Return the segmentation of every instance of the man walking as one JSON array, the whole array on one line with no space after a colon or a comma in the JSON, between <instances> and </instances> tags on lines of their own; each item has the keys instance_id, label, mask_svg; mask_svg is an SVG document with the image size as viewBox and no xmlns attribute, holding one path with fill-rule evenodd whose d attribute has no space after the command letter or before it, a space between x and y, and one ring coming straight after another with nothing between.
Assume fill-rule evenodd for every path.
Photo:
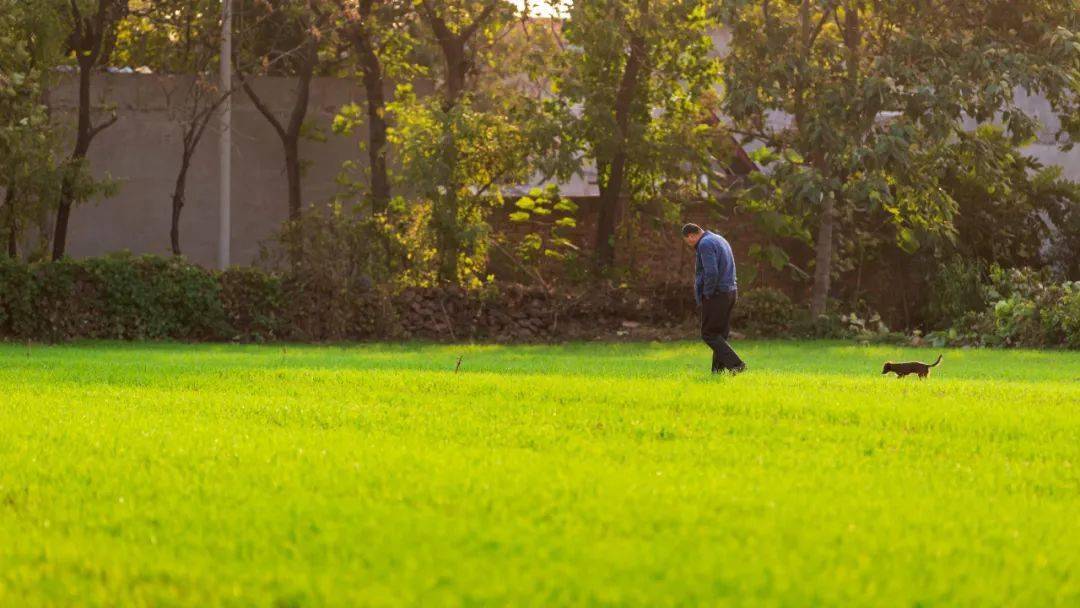
<instances>
[{"instance_id":1,"label":"man walking","mask_svg":"<svg viewBox=\"0 0 1080 608\"><path fill-rule=\"evenodd\" d=\"M744 371L746 366L727 342L730 332L730 318L737 299L737 289L735 263L730 245L722 236L703 230L700 226L691 223L685 225L682 230L683 239L696 253L695 297L701 311L701 335L706 344L713 350L712 365L713 374L727 370L734 374Z\"/></svg>"}]
</instances>

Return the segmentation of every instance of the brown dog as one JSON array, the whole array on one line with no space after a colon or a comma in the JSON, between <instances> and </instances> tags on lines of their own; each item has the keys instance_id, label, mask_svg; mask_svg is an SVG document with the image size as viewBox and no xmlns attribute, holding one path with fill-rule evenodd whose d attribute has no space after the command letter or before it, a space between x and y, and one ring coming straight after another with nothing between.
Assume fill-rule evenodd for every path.
<instances>
[{"instance_id":1,"label":"brown dog","mask_svg":"<svg viewBox=\"0 0 1080 608\"><path fill-rule=\"evenodd\" d=\"M883 375L891 372L896 374L898 378L902 378L910 374L916 374L921 378L926 378L930 372L930 368L937 366L942 361L942 357L939 353L938 359L932 364L928 364L919 362L908 362L900 363L886 362L882 370Z\"/></svg>"}]
</instances>

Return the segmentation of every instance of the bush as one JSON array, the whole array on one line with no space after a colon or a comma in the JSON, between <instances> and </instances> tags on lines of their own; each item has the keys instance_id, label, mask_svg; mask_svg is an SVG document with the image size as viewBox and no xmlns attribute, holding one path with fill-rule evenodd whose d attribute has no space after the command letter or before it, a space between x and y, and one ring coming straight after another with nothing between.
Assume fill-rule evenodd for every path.
<instances>
[{"instance_id":1,"label":"bush","mask_svg":"<svg viewBox=\"0 0 1080 608\"><path fill-rule=\"evenodd\" d=\"M664 286L649 291L611 285L570 293L510 284L491 284L475 290L459 286L418 286L397 288L368 282L356 265L324 257L334 250L311 248L311 257L281 276L253 268L235 268L223 273L205 270L177 258L119 255L82 261L68 260L30 264L0 258L0 338L57 341L86 338L268 341L281 339L336 340L407 338L470 340L526 341L638 334L635 328L673 327L695 316L688 290ZM962 313L949 330L926 336L931 342L993 346L1064 346L1080 349L1080 283L1055 283L1047 272L993 268L983 289L984 310ZM899 340L876 314L829 314L813 319L780 291L756 288L743 295L735 310L735 327L755 336L796 336L851 339L872 342Z\"/></svg>"},{"instance_id":2,"label":"bush","mask_svg":"<svg viewBox=\"0 0 1080 608\"><path fill-rule=\"evenodd\" d=\"M741 331L753 336L768 337L789 336L795 323L796 309L788 296L779 290L768 288L751 289L744 295L740 294L738 301L733 313L733 324Z\"/></svg>"},{"instance_id":3,"label":"bush","mask_svg":"<svg viewBox=\"0 0 1080 608\"><path fill-rule=\"evenodd\" d=\"M1049 336L1053 343L1060 343L1072 349L1080 349L1080 282L1074 282L1063 285L1063 295L1054 305L1049 308L1043 318L1044 332Z\"/></svg>"},{"instance_id":4,"label":"bush","mask_svg":"<svg viewBox=\"0 0 1080 608\"><path fill-rule=\"evenodd\" d=\"M225 319L233 340L262 342L275 340L284 337L286 333L286 317L284 293L281 278L254 268L234 267L220 274L221 291L220 296L224 311Z\"/></svg>"},{"instance_id":5,"label":"bush","mask_svg":"<svg viewBox=\"0 0 1080 608\"><path fill-rule=\"evenodd\" d=\"M25 338L39 339L51 342L66 340L76 336L96 337L90 327L107 319L104 313L95 315L93 311L98 298L97 291L88 280L86 267L67 258L62 261L33 264L29 269L34 278L33 283L27 286L26 298L33 302L33 312L19 324L20 328L16 335Z\"/></svg>"},{"instance_id":6,"label":"bush","mask_svg":"<svg viewBox=\"0 0 1080 608\"><path fill-rule=\"evenodd\" d=\"M89 304L100 320L90 332L75 330L67 332L98 338L117 339L159 339L168 338L188 340L214 339L227 332L220 294L220 283L212 273L177 258L163 258L155 256L134 257L128 254L118 254L80 262L66 262L85 269L87 284L72 286L85 292L78 298L82 306Z\"/></svg>"},{"instance_id":7,"label":"bush","mask_svg":"<svg viewBox=\"0 0 1080 608\"><path fill-rule=\"evenodd\" d=\"M988 308L985 293L987 285L987 269L980 261L970 261L957 257L936 268L929 283L929 295L926 307L926 317L932 329L948 328L968 312L980 312Z\"/></svg>"},{"instance_id":8,"label":"bush","mask_svg":"<svg viewBox=\"0 0 1080 608\"><path fill-rule=\"evenodd\" d=\"M934 342L997 347L1080 347L1080 283L1072 282L1056 283L1048 270L1006 269L994 266L989 270L989 282L983 289L983 296L988 305L985 310L968 311L957 318L948 331L930 334Z\"/></svg>"},{"instance_id":9,"label":"bush","mask_svg":"<svg viewBox=\"0 0 1080 608\"><path fill-rule=\"evenodd\" d=\"M0 259L0 336L6 335L19 337L33 335L35 315L34 304L34 277L28 266L10 258L4 257Z\"/></svg>"},{"instance_id":10,"label":"bush","mask_svg":"<svg viewBox=\"0 0 1080 608\"><path fill-rule=\"evenodd\" d=\"M278 241L289 260L277 260L276 265L284 270L282 289L289 306L286 315L292 337L302 340L330 340L361 339L373 336L386 308L386 295L377 287L387 282L390 268L398 268L401 258L411 259L410 250L394 238L395 234L380 218L359 217L336 204L325 209L315 208L304 213L299 221L286 226L278 236Z\"/></svg>"},{"instance_id":11,"label":"bush","mask_svg":"<svg viewBox=\"0 0 1080 608\"><path fill-rule=\"evenodd\" d=\"M6 259L0 267L0 335L25 339L60 341L78 338L126 339L163 339L206 340L219 338L228 332L220 295L220 284L214 274L176 258L118 254L84 261L67 259L30 265Z\"/></svg>"}]
</instances>

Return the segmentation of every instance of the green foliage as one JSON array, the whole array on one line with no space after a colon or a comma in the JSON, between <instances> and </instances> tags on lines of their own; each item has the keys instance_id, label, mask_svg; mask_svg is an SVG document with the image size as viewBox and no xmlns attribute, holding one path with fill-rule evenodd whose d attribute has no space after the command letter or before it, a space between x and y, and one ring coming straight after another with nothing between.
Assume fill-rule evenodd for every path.
<instances>
[{"instance_id":1,"label":"green foliage","mask_svg":"<svg viewBox=\"0 0 1080 608\"><path fill-rule=\"evenodd\" d=\"M35 313L34 284L34 277L29 266L6 256L0 256L0 336L29 336L34 334Z\"/></svg>"},{"instance_id":2,"label":"green foliage","mask_svg":"<svg viewBox=\"0 0 1080 608\"><path fill-rule=\"evenodd\" d=\"M1062 178L1060 167L1045 167L1014 144L999 127L985 125L971 132L961 133L947 145L943 158L947 165L941 185L957 203L955 248L947 244L942 248L956 251L966 258L1008 267L1037 266L1045 262L1067 266L1080 254L1077 244L1069 241L1067 230L1080 214L1080 185ZM1053 244L1048 259L1044 260L1042 253L1046 242Z\"/></svg>"},{"instance_id":3,"label":"green foliage","mask_svg":"<svg viewBox=\"0 0 1080 608\"><path fill-rule=\"evenodd\" d=\"M493 235L493 242L498 251L509 259L519 271L523 271L531 280L550 290L552 280L570 278L572 268L580 266L579 249L572 237L577 225L578 204L560 195L558 185L550 184L544 188L534 188L513 203L514 210L508 214L509 221L518 228L506 233ZM546 280L545 274L552 269L556 271Z\"/></svg>"},{"instance_id":4,"label":"green foliage","mask_svg":"<svg viewBox=\"0 0 1080 608\"><path fill-rule=\"evenodd\" d=\"M510 214L509 218L512 222L527 225L530 230L518 245L517 252L520 259L526 263L535 264L544 258L564 261L578 249L570 239L570 231L578 226L575 216L579 206L571 200L561 196L557 185L551 184L544 188L533 188L528 194L515 201L514 205L517 211Z\"/></svg>"},{"instance_id":5,"label":"green foliage","mask_svg":"<svg viewBox=\"0 0 1080 608\"><path fill-rule=\"evenodd\" d=\"M212 338L223 333L224 315L219 296L220 286L214 276L178 258L165 259L153 256L132 257L124 254L86 260L83 265L90 288L96 291L95 313L101 314L95 337L127 339L156 339L169 338L191 340Z\"/></svg>"},{"instance_id":6,"label":"green foliage","mask_svg":"<svg viewBox=\"0 0 1080 608\"><path fill-rule=\"evenodd\" d=\"M221 291L220 296L231 339L247 342L265 342L280 339L286 335L286 297L280 277L251 267L232 267L220 274Z\"/></svg>"},{"instance_id":7,"label":"green foliage","mask_svg":"<svg viewBox=\"0 0 1080 608\"><path fill-rule=\"evenodd\" d=\"M733 326L739 331L753 336L766 337L789 337L796 318L796 309L788 296L779 290L768 288L759 288L740 293L733 315Z\"/></svg>"},{"instance_id":8,"label":"green foliage","mask_svg":"<svg viewBox=\"0 0 1080 608\"><path fill-rule=\"evenodd\" d=\"M567 44L553 86L557 98L548 112L563 124L560 140L565 146L580 148L583 157L577 162L590 162L595 168L603 206L621 206L624 198L634 203L657 202L665 206L664 214L670 219L677 215L679 201L700 199L708 194L708 182L703 178L713 173L711 147L718 134L709 124L715 100L713 93L719 69L710 34L718 24L710 15L708 1L664 0L645 2L630 0L605 0L594 2L573 2L564 29ZM617 235L597 233L598 241L615 239ZM614 208L604 213L620 215Z\"/></svg>"},{"instance_id":9,"label":"green foliage","mask_svg":"<svg viewBox=\"0 0 1080 608\"><path fill-rule=\"evenodd\" d=\"M1080 282L1073 282L1062 287L1063 292L1059 300L1043 313L1043 331L1050 339L1052 343L1061 343L1071 349L1080 349Z\"/></svg>"},{"instance_id":10,"label":"green foliage","mask_svg":"<svg viewBox=\"0 0 1080 608\"><path fill-rule=\"evenodd\" d=\"M214 78L211 69L218 60L221 31L221 0L134 0L129 3L131 9L126 18L118 24L113 58L115 65L149 67L158 75L192 75L198 78Z\"/></svg>"},{"instance_id":11,"label":"green foliage","mask_svg":"<svg viewBox=\"0 0 1080 608\"><path fill-rule=\"evenodd\" d=\"M385 274L392 266L387 256L399 256L401 252L390 250L391 245L378 230L382 227L377 220L363 219L347 211L338 203L324 209L312 208L303 215L301 221L288 225L279 239L289 251L302 250L303 256L292 255L282 286L288 305L288 320L291 330L298 338L311 340L334 339L369 335L374 332L379 316L374 308L380 300L378 286L384 284Z\"/></svg>"},{"instance_id":12,"label":"green foliage","mask_svg":"<svg viewBox=\"0 0 1080 608\"><path fill-rule=\"evenodd\" d=\"M928 286L928 294L926 315L932 329L947 328L969 312L980 313L987 307L984 292L988 270L984 264L976 260L970 260L960 257L956 257L933 268Z\"/></svg>"},{"instance_id":13,"label":"green foliage","mask_svg":"<svg viewBox=\"0 0 1080 608\"><path fill-rule=\"evenodd\" d=\"M0 323L0 330L11 336L35 340L60 341L75 338L217 340L227 332L220 294L220 286L215 276L178 258L167 259L150 256L133 257L124 253L111 256L78 262L69 259L26 265L13 261L5 262L0 273L5 295L0 303L6 323Z\"/></svg>"},{"instance_id":14,"label":"green foliage","mask_svg":"<svg viewBox=\"0 0 1080 608\"><path fill-rule=\"evenodd\" d=\"M767 202L766 208L790 216L796 234L837 223L832 235L841 245L834 254L831 240L812 239L819 257L830 266L836 257L849 257L853 250L887 239L909 253L930 242L953 239L958 194L945 187L957 155L957 140L966 140L964 118L973 118L980 126L999 120L1010 146L1028 142L1036 134L1037 120L1017 106L1017 89L1044 96L1062 119L1061 143L1070 144L1080 99L1075 93L1080 69L1080 11L1075 0L1031 0L975 7L969 3L755 2L732 0L722 3L722 17L732 32L730 51L724 61L724 107L736 132L769 148L768 157L758 157L768 170L751 185L748 198ZM974 166L954 165L964 171L972 171L990 187L1023 189L1027 176L1000 155L983 158ZM815 301L824 302L829 281L815 281Z\"/></svg>"},{"instance_id":15,"label":"green foliage","mask_svg":"<svg viewBox=\"0 0 1080 608\"><path fill-rule=\"evenodd\" d=\"M333 73L338 59L335 45L339 43L337 23L345 3L334 0L236 0L234 11L237 28L234 38L234 50L238 67L243 73L279 76L295 76L311 69L309 50L318 54L315 69L324 73ZM210 11L209 15L220 14L220 6Z\"/></svg>"},{"instance_id":16,"label":"green foliage","mask_svg":"<svg viewBox=\"0 0 1080 608\"><path fill-rule=\"evenodd\" d=\"M939 343L949 343L1001 347L1061 347L1076 348L1080 341L1080 327L1077 323L1080 282L1055 282L1050 270L1010 269L993 266L989 272L988 279L982 286L983 303L954 318L953 326L947 331L938 332L928 337Z\"/></svg>"},{"instance_id":17,"label":"green foliage","mask_svg":"<svg viewBox=\"0 0 1080 608\"><path fill-rule=\"evenodd\" d=\"M489 228L487 218L492 209L502 204L500 186L521 183L527 179L528 142L521 126L504 113L484 110L466 97L448 109L436 98L418 98L409 86L401 86L389 110L394 122L389 135L391 143L396 144L403 180L416 194L415 204L431 206L431 226L437 247L441 279L475 286L484 280L488 245Z\"/></svg>"},{"instance_id":18,"label":"green foliage","mask_svg":"<svg viewBox=\"0 0 1080 608\"><path fill-rule=\"evenodd\" d=\"M0 0L0 243L3 253L7 253L9 239L17 242L19 234L29 223L38 219L59 194L59 177L54 150L56 140L44 101L50 60L54 60L57 52L42 21L50 12L42 1Z\"/></svg>"}]
</instances>

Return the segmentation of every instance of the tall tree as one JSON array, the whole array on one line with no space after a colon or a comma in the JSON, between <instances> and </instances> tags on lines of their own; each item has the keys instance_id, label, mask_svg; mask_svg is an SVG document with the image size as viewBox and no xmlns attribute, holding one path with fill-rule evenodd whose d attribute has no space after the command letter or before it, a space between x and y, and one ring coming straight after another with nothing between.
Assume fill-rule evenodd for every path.
<instances>
[{"instance_id":1,"label":"tall tree","mask_svg":"<svg viewBox=\"0 0 1080 608\"><path fill-rule=\"evenodd\" d=\"M451 0L445 1L421 0L415 4L420 17L429 30L442 56L441 99L439 112L427 115L437 123L439 151L433 173L441 182L432 193L434 222L438 241L439 261L439 278L444 281L457 281L459 277L459 257L463 250L463 239L468 239L463 221L470 212L469 205L462 206L462 197L471 195L464 175L471 160L463 158L463 147L468 146L475 152L481 149L461 140L479 136L497 136L501 125L491 116L476 112L468 95L469 78L484 60L478 57L505 16L509 14L509 6L501 0ZM497 170L490 175L497 177L503 172Z\"/></svg>"},{"instance_id":2,"label":"tall tree","mask_svg":"<svg viewBox=\"0 0 1080 608\"><path fill-rule=\"evenodd\" d=\"M570 126L585 143L585 154L596 166L600 193L595 249L597 267L604 271L615 265L617 225L625 199L639 200L655 194L661 185L681 181L691 183L698 178L708 129L704 128L708 100L718 74L709 32L715 27L704 0L598 0L594 2L573 2L569 9L569 20L565 27L568 68L558 88L569 103L580 107L579 117Z\"/></svg>"},{"instance_id":3,"label":"tall tree","mask_svg":"<svg viewBox=\"0 0 1080 608\"><path fill-rule=\"evenodd\" d=\"M355 52L358 70L365 92L368 168L368 182L367 195L372 213L385 213L391 200L391 183L388 165L388 145L387 96L388 78L408 78L416 73L407 56L414 43L409 31L413 13L412 3L405 0L338 0L343 23L341 35ZM351 104L345 107L335 122L335 130L348 133L360 123L360 107Z\"/></svg>"},{"instance_id":4,"label":"tall tree","mask_svg":"<svg viewBox=\"0 0 1080 608\"><path fill-rule=\"evenodd\" d=\"M46 68L59 58L60 51L55 28L55 15L48 4L41 0L0 0L0 193L0 244L8 256L17 257L20 232L23 227L53 205L58 194L56 186L58 174L54 152L55 135L50 124L45 95L48 85Z\"/></svg>"},{"instance_id":5,"label":"tall tree","mask_svg":"<svg viewBox=\"0 0 1080 608\"><path fill-rule=\"evenodd\" d=\"M79 197L78 178L91 144L98 134L116 122L117 117L115 113L100 123L95 124L92 117L92 97L91 86L93 73L108 62L116 37L116 26L126 16L128 9L128 0L69 0L65 14L65 18L68 29L67 46L78 67L79 88L76 139L62 182L53 238L53 259L60 259L65 255L68 227L72 207Z\"/></svg>"},{"instance_id":6,"label":"tall tree","mask_svg":"<svg viewBox=\"0 0 1080 608\"><path fill-rule=\"evenodd\" d=\"M254 105L274 129L283 147L288 187L287 206L290 222L299 221L302 211L302 180L303 168L299 147L305 126L310 97L311 84L320 66L320 50L323 42L330 39L332 33L330 26L335 22L334 3L329 0L248 0L241 21L251 21L253 25L238 36L239 50L236 59L241 85ZM292 76L295 83L295 92L287 118L281 119L254 87L251 76L266 75Z\"/></svg>"},{"instance_id":7,"label":"tall tree","mask_svg":"<svg viewBox=\"0 0 1080 608\"><path fill-rule=\"evenodd\" d=\"M192 161L200 143L216 111L233 91L222 89L215 81L215 67L218 61L220 28L219 0L157 0L137 7L122 25L116 55L125 64L151 67L159 80L167 100L170 116L180 131L181 157L170 201L170 247L174 255L181 255L180 224L183 209L187 202L187 183Z\"/></svg>"},{"instance_id":8,"label":"tall tree","mask_svg":"<svg viewBox=\"0 0 1080 608\"><path fill-rule=\"evenodd\" d=\"M1038 122L1018 105L1017 89L1045 96L1063 119L1061 138L1066 145L1077 135L1080 3L1076 0L1018 0L886 2L867 0L803 0L796 2L729 0L722 3L723 18L732 30L731 49L725 60L725 109L739 132L768 146L758 157L771 168L758 177L762 191L781 210L813 229L814 271L811 312L819 315L826 310L840 230L850 231L872 214L884 211L902 248L917 248L919 233L950 234L956 202L941 186L948 141L963 132L967 118L978 123L1000 122L1014 144L1030 139Z\"/></svg>"}]
</instances>

